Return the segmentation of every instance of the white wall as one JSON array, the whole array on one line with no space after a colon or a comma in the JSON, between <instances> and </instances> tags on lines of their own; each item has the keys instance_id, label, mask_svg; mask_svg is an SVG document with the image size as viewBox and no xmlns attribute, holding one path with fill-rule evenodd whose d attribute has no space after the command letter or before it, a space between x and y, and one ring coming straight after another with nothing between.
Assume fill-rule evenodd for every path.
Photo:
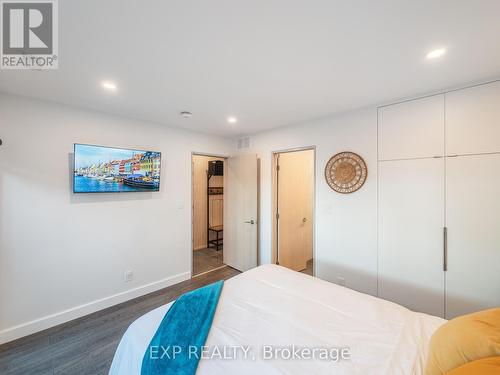
<instances>
[{"instance_id":1,"label":"white wall","mask_svg":"<svg viewBox=\"0 0 500 375\"><path fill-rule=\"evenodd\" d=\"M316 224L315 245L316 276L337 283L337 277L345 278L346 286L374 295L377 293L377 116L376 108L369 108L290 127L281 128L255 135L250 137L250 148L241 151L257 153L261 159L260 250L261 263L271 263L271 230L272 226L271 211L271 153L278 150L308 146L316 146L316 192L315 215ZM356 152L364 158L368 168L368 178L364 186L355 193L346 195L336 193L326 183L324 176L324 168L330 157L339 152L346 150Z\"/></svg>"},{"instance_id":2,"label":"white wall","mask_svg":"<svg viewBox=\"0 0 500 375\"><path fill-rule=\"evenodd\" d=\"M229 155L235 146L233 141L170 128L161 125L131 120L13 96L0 95L0 135L4 143L0 148L0 343L7 341L189 278L191 270L191 151ZM153 150L162 152L161 191L157 193L135 193L75 195L71 191L71 154L75 142ZM126 269L134 271L134 281L127 283L123 282Z\"/></svg>"}]
</instances>

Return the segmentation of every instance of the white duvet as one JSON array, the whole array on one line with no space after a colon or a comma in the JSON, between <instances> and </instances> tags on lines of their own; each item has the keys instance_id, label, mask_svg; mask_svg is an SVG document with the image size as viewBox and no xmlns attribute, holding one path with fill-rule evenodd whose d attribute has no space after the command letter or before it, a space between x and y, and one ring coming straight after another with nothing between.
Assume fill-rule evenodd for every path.
<instances>
[{"instance_id":1,"label":"white duvet","mask_svg":"<svg viewBox=\"0 0 500 375\"><path fill-rule=\"evenodd\" d=\"M429 340L433 332L446 320L424 314L413 312L399 305L361 293L275 265L264 265L229 279L225 283L206 344L210 353L232 346L242 346L248 351L246 359L241 349L237 359L201 359L196 374L355 374L381 374L386 375L423 374ZM152 311L138 319L128 328L118 347L110 371L110 375L139 375L143 357L153 336L170 305L168 304ZM348 348L350 359L306 359L302 352L294 359L266 359L264 351L273 348L293 349L292 344L297 348L320 348L317 350Z\"/></svg>"}]
</instances>

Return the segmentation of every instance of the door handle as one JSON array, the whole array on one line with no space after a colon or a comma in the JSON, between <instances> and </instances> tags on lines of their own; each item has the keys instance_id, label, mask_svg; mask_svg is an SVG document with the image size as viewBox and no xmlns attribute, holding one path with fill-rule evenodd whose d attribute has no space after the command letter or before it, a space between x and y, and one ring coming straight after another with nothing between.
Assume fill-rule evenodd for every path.
<instances>
[{"instance_id":1,"label":"door handle","mask_svg":"<svg viewBox=\"0 0 500 375\"><path fill-rule=\"evenodd\" d=\"M303 223L306 223L307 222L307 218L304 217L302 220Z\"/></svg>"},{"instance_id":2,"label":"door handle","mask_svg":"<svg viewBox=\"0 0 500 375\"><path fill-rule=\"evenodd\" d=\"M255 222L253 219L249 221L245 221L245 223L252 224L252 225L256 223Z\"/></svg>"}]
</instances>

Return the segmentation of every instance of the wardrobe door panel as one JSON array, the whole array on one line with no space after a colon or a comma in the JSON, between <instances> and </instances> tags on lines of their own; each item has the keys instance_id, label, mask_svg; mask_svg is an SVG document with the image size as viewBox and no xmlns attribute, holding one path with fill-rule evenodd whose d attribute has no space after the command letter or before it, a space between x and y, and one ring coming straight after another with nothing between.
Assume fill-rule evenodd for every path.
<instances>
[{"instance_id":1,"label":"wardrobe door panel","mask_svg":"<svg viewBox=\"0 0 500 375\"><path fill-rule=\"evenodd\" d=\"M444 95L436 95L430 97L414 100L379 108L378 113L378 126L379 160L387 160L417 158L439 156L444 156Z\"/></svg>"},{"instance_id":2,"label":"wardrobe door panel","mask_svg":"<svg viewBox=\"0 0 500 375\"><path fill-rule=\"evenodd\" d=\"M447 155L455 155L500 152L500 81L488 84L456 91L446 94L446 146Z\"/></svg>"},{"instance_id":3,"label":"wardrobe door panel","mask_svg":"<svg viewBox=\"0 0 500 375\"><path fill-rule=\"evenodd\" d=\"M444 158L379 162L379 297L399 303L413 310L444 317L443 231L444 221Z\"/></svg>"},{"instance_id":4,"label":"wardrobe door panel","mask_svg":"<svg viewBox=\"0 0 500 375\"><path fill-rule=\"evenodd\" d=\"M446 274L446 302L447 319L482 309L500 306L500 201L499 197L500 187L500 154L488 155L467 156L447 158L447 205L448 249L448 270Z\"/></svg>"}]
</instances>

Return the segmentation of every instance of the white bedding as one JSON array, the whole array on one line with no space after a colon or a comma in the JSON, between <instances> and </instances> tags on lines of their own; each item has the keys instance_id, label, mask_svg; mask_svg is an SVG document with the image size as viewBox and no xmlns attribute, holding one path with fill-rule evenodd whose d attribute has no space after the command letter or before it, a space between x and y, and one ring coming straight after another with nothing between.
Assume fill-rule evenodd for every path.
<instances>
[{"instance_id":1,"label":"white bedding","mask_svg":"<svg viewBox=\"0 0 500 375\"><path fill-rule=\"evenodd\" d=\"M424 314L413 312L399 305L361 293L275 265L264 265L241 274L226 281L219 302L206 345L212 348L233 345L249 346L252 356L246 359L201 359L196 374L364 374L381 374L386 375L423 374L429 340L432 334L446 320ZM141 363L151 339L171 304L167 304L139 318L128 329L118 346L109 375L140 375ZM273 360L263 359L262 348L266 345L289 347L293 344L303 348L333 348L348 347L351 355L350 360L333 361L317 359Z\"/></svg>"}]
</instances>

